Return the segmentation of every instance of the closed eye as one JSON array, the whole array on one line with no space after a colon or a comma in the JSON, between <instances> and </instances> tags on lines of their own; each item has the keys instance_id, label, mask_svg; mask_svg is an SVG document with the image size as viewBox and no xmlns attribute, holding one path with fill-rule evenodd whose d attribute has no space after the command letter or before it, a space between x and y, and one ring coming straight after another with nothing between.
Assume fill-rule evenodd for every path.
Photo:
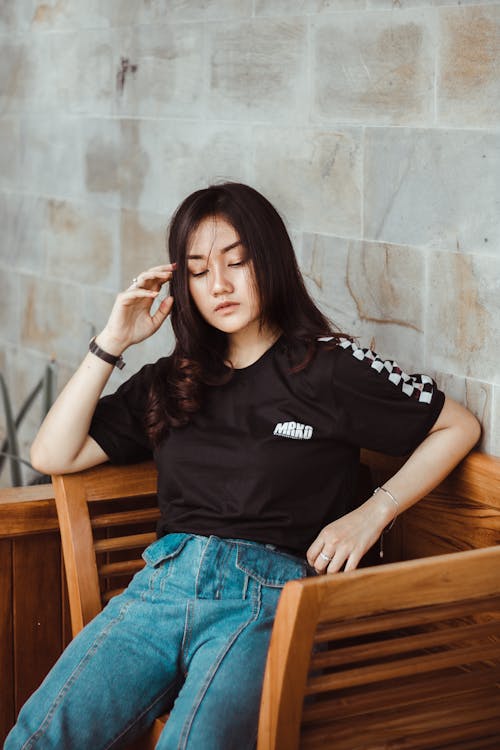
<instances>
[{"instance_id":1,"label":"closed eye","mask_svg":"<svg viewBox=\"0 0 500 750\"><path fill-rule=\"evenodd\" d=\"M191 272L190 273L191 276L196 278L201 277L207 273L208 271L208 269L204 269L206 270L197 273Z\"/></svg>"}]
</instances>

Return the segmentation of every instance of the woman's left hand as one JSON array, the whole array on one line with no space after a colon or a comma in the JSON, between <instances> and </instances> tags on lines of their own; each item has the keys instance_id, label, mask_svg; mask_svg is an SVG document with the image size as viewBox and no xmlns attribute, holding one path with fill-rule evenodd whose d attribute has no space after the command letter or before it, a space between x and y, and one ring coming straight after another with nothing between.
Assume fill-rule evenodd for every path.
<instances>
[{"instance_id":1,"label":"woman's left hand","mask_svg":"<svg viewBox=\"0 0 500 750\"><path fill-rule=\"evenodd\" d=\"M384 529L391 519L385 506L371 501L375 498L371 498L366 503L326 526L322 529L307 551L307 561L320 573L336 573L345 565L345 571L355 569L363 556L375 543Z\"/></svg>"}]
</instances>

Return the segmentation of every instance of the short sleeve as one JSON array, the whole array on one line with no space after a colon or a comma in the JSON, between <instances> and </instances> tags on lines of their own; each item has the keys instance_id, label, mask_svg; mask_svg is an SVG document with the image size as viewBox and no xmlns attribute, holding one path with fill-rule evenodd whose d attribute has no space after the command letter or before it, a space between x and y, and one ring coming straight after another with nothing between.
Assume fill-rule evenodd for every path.
<instances>
[{"instance_id":1,"label":"short sleeve","mask_svg":"<svg viewBox=\"0 0 500 750\"><path fill-rule=\"evenodd\" d=\"M155 365L148 364L135 374L119 387L115 393L101 398L98 403L92 419L89 431L90 436L100 445L113 464L135 463L152 457L152 448L145 427L145 417L149 393Z\"/></svg>"},{"instance_id":2,"label":"short sleeve","mask_svg":"<svg viewBox=\"0 0 500 750\"><path fill-rule=\"evenodd\" d=\"M344 439L361 447L399 456L406 455L414 450L426 436L441 412L445 398L432 378L424 374L407 374L395 361L383 359L370 349L362 348L343 338L336 349L337 353L332 373L332 387L336 408L341 414L340 424Z\"/></svg>"}]
</instances>

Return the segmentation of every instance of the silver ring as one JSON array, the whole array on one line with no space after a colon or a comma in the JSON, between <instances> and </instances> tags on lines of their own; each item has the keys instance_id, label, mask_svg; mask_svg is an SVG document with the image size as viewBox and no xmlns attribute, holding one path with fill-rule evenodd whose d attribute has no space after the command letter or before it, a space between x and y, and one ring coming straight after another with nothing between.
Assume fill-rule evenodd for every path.
<instances>
[{"instance_id":1,"label":"silver ring","mask_svg":"<svg viewBox=\"0 0 500 750\"><path fill-rule=\"evenodd\" d=\"M132 278L131 287L136 288L138 285L138 278L136 277Z\"/></svg>"},{"instance_id":2,"label":"silver ring","mask_svg":"<svg viewBox=\"0 0 500 750\"><path fill-rule=\"evenodd\" d=\"M330 562L332 559L333 558L326 555L322 552L320 552L319 555L322 559L328 562Z\"/></svg>"}]
</instances>

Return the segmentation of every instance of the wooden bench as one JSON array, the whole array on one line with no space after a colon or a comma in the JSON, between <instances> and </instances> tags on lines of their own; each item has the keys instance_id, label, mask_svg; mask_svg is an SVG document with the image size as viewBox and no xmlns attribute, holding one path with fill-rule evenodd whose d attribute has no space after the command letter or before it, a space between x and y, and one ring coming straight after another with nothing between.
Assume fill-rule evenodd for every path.
<instances>
[{"instance_id":1,"label":"wooden bench","mask_svg":"<svg viewBox=\"0 0 500 750\"><path fill-rule=\"evenodd\" d=\"M462 750L499 747L500 723L500 547L494 548L500 540L500 459L473 453L427 498L399 518L385 545L388 564L286 584L281 598L272 637L264 683L257 750L309 748L359 750L398 748ZM105 465L76 474L53 477L69 591L72 624L75 633L95 615L109 598L123 588L132 574L141 566L140 551L154 538L156 469L152 463L123 467ZM375 486L396 471L401 461L365 451L362 462L370 468ZM163 723L158 720L149 737L136 747L153 748Z\"/></svg>"}]
</instances>

